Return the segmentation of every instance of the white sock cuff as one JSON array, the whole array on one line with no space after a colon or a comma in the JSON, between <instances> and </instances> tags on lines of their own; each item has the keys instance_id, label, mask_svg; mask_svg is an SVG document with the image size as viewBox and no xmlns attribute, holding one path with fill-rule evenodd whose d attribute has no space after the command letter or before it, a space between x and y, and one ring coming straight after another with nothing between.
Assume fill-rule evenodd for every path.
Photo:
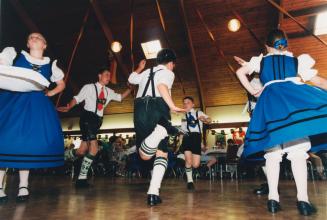
<instances>
[{"instance_id":1,"label":"white sock cuff","mask_svg":"<svg viewBox=\"0 0 327 220\"><path fill-rule=\"evenodd\" d=\"M167 158L161 157L156 157L155 161L154 162L154 166L163 166L166 170L167 168L168 162Z\"/></svg>"}]
</instances>

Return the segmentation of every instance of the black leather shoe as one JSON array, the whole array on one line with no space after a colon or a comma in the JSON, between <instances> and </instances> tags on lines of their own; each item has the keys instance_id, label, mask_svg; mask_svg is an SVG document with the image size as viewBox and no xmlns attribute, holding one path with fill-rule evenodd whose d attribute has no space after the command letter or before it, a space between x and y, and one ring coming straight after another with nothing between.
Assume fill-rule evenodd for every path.
<instances>
[{"instance_id":1,"label":"black leather shoe","mask_svg":"<svg viewBox=\"0 0 327 220\"><path fill-rule=\"evenodd\" d=\"M87 179L77 179L75 183L75 188L86 188L90 187L90 185L87 181Z\"/></svg>"},{"instance_id":2,"label":"black leather shoe","mask_svg":"<svg viewBox=\"0 0 327 220\"><path fill-rule=\"evenodd\" d=\"M25 202L29 200L29 194L27 195L18 195L16 198L16 202ZM20 187L19 190L24 189L26 189L29 193L29 189L26 187Z\"/></svg>"},{"instance_id":3,"label":"black leather shoe","mask_svg":"<svg viewBox=\"0 0 327 220\"><path fill-rule=\"evenodd\" d=\"M148 194L147 200L147 204L151 206L154 206L158 204L162 203L162 201L160 197L156 195L152 194Z\"/></svg>"},{"instance_id":4,"label":"black leather shoe","mask_svg":"<svg viewBox=\"0 0 327 220\"><path fill-rule=\"evenodd\" d=\"M267 195L269 192L269 188L267 183L264 183L260 185L260 188L258 188L253 191L255 193L253 194L260 195Z\"/></svg>"},{"instance_id":5,"label":"black leather shoe","mask_svg":"<svg viewBox=\"0 0 327 220\"><path fill-rule=\"evenodd\" d=\"M278 213L276 212L281 211L281 208L280 203L274 200L268 200L267 204L267 208L269 212L274 213Z\"/></svg>"},{"instance_id":6,"label":"black leather shoe","mask_svg":"<svg viewBox=\"0 0 327 220\"><path fill-rule=\"evenodd\" d=\"M195 187L193 182L189 182L188 184L187 182L187 189L189 190L193 190L191 191L195 190Z\"/></svg>"},{"instance_id":7,"label":"black leather shoe","mask_svg":"<svg viewBox=\"0 0 327 220\"><path fill-rule=\"evenodd\" d=\"M169 135L175 136L179 134L183 134L185 135L188 133L184 131L183 130L176 127L171 124L172 123L165 118L163 117L159 120L158 124L164 127Z\"/></svg>"},{"instance_id":8,"label":"black leather shoe","mask_svg":"<svg viewBox=\"0 0 327 220\"><path fill-rule=\"evenodd\" d=\"M311 204L307 202L302 201L298 201L297 203L297 207L301 215L307 216L311 216L310 215L317 212L316 208Z\"/></svg>"}]
</instances>

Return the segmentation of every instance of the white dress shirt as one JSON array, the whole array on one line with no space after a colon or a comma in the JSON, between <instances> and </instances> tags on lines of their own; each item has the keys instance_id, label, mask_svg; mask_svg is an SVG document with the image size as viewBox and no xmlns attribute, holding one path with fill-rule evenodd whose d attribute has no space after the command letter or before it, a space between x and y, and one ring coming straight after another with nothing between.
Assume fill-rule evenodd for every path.
<instances>
[{"instance_id":1,"label":"white dress shirt","mask_svg":"<svg viewBox=\"0 0 327 220\"><path fill-rule=\"evenodd\" d=\"M171 90L174 80L175 76L173 72L169 70L166 66L162 65L159 65L153 68L154 73L155 71L154 79L155 91L156 97L161 97L161 96L157 87L160 84L165 84L168 88L171 95ZM142 97L142 95L148 80L150 72L150 69L146 69L146 70L139 74L135 72L134 72L130 75L128 80L131 84L135 85L139 85L139 86L136 98ZM152 91L151 82L145 95L146 96L152 96Z\"/></svg>"},{"instance_id":2,"label":"white dress shirt","mask_svg":"<svg viewBox=\"0 0 327 220\"><path fill-rule=\"evenodd\" d=\"M189 125L187 129L187 122L185 114L182 120L181 127L183 131L188 132L195 132L202 133L203 125L203 123L200 119L199 122L199 126L197 123L196 126L194 128L190 126ZM197 119L196 114L196 110L192 108L189 112L186 113L189 118L189 114L191 113L195 120ZM208 116L201 111L198 111L198 117L203 116L206 118L209 118L209 116ZM200 124L200 129L199 127ZM189 127L189 131L188 129Z\"/></svg>"},{"instance_id":3,"label":"white dress shirt","mask_svg":"<svg viewBox=\"0 0 327 220\"><path fill-rule=\"evenodd\" d=\"M96 93L94 84L87 84L83 86L78 95L74 96L74 98L78 104L84 101L85 101L84 109L87 111L94 112L97 108L97 99L101 91L101 88L104 87L104 97L105 95L106 102L102 110L97 110L97 115L101 117L103 116L103 113L104 109L109 103L112 100L116 101L121 102L122 100L121 94L119 94L115 93L115 91L107 87L103 86L98 82L95 84L97 89L97 94Z\"/></svg>"}]
</instances>

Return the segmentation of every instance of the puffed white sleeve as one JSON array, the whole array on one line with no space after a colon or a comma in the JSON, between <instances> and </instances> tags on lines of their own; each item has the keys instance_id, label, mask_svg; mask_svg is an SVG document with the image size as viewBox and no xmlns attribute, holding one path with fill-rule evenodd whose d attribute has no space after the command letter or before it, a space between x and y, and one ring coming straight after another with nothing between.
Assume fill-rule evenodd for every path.
<instances>
[{"instance_id":1,"label":"puffed white sleeve","mask_svg":"<svg viewBox=\"0 0 327 220\"><path fill-rule=\"evenodd\" d=\"M243 65L243 66L247 66L249 68L250 72L249 74L251 75L254 71L255 72L259 73L260 71L260 66L263 56L263 54L258 55L260 56L255 56L251 58L249 62L245 62Z\"/></svg>"},{"instance_id":2,"label":"puffed white sleeve","mask_svg":"<svg viewBox=\"0 0 327 220\"><path fill-rule=\"evenodd\" d=\"M307 54L303 54L298 57L298 73L303 80L304 81L310 81L313 77L317 75L318 71L317 70L312 68L315 64L315 60L309 55Z\"/></svg>"},{"instance_id":3,"label":"puffed white sleeve","mask_svg":"<svg viewBox=\"0 0 327 220\"><path fill-rule=\"evenodd\" d=\"M52 65L51 70L52 70L52 74L50 78L50 79L52 82L56 82L62 80L64 78L64 74L62 70L57 66L57 60L55 60Z\"/></svg>"},{"instance_id":4,"label":"puffed white sleeve","mask_svg":"<svg viewBox=\"0 0 327 220\"><path fill-rule=\"evenodd\" d=\"M15 51L14 47L8 47L4 48L2 52L0 54L0 64L11 66L13 63L13 61L17 55L16 51Z\"/></svg>"}]
</instances>

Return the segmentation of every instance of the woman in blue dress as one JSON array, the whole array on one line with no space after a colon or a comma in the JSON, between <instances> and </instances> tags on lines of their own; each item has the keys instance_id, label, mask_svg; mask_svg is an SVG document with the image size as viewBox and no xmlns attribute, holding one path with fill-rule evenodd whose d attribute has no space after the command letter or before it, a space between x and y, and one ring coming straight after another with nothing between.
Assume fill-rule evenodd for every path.
<instances>
[{"instance_id":1,"label":"woman in blue dress","mask_svg":"<svg viewBox=\"0 0 327 220\"><path fill-rule=\"evenodd\" d=\"M258 98L246 135L244 153L245 157L249 158L253 158L264 154L266 161L266 169L269 188L269 193L267 207L270 212L274 213L281 210L279 201L278 186L280 163L284 154L287 154L287 159L291 161L291 165L297 189L297 207L301 215L310 215L316 211L313 205L309 202L307 190L307 167L306 160L308 157L307 151L314 151L322 150L322 147L311 146L308 136L315 135L327 132L327 86L327 80L321 77L317 76L317 70L313 69L315 62L308 54L303 54L298 57L294 57L292 53L286 50L287 46L287 40L286 36L282 30L272 30L267 37L266 47L269 54L252 57L250 61L243 64L241 68L237 70L237 76L247 91ZM260 82L265 86L261 89L256 89L252 87L248 80L247 76L254 72L260 73ZM314 86L310 86L303 82L310 81Z\"/></svg>"},{"instance_id":2,"label":"woman in blue dress","mask_svg":"<svg viewBox=\"0 0 327 220\"><path fill-rule=\"evenodd\" d=\"M20 180L17 201L24 201L29 198L28 181L29 173L29 169L34 168L41 168L62 166L64 146L61 125L56 110L49 97L56 95L65 88L65 84L63 80L64 75L61 69L57 67L56 61L50 62L49 58L43 56L47 43L44 37L39 33L33 33L28 36L27 45L29 52L22 51L21 54L17 55L15 49L10 47L5 48L0 55L0 63L3 65L9 65L31 69L38 72L48 79L56 83L56 87L46 92L42 91L20 92L4 91L0 91L0 202L6 202L8 198L4 191L2 186L5 173L5 168L15 168L19 169Z\"/></svg>"}]
</instances>

